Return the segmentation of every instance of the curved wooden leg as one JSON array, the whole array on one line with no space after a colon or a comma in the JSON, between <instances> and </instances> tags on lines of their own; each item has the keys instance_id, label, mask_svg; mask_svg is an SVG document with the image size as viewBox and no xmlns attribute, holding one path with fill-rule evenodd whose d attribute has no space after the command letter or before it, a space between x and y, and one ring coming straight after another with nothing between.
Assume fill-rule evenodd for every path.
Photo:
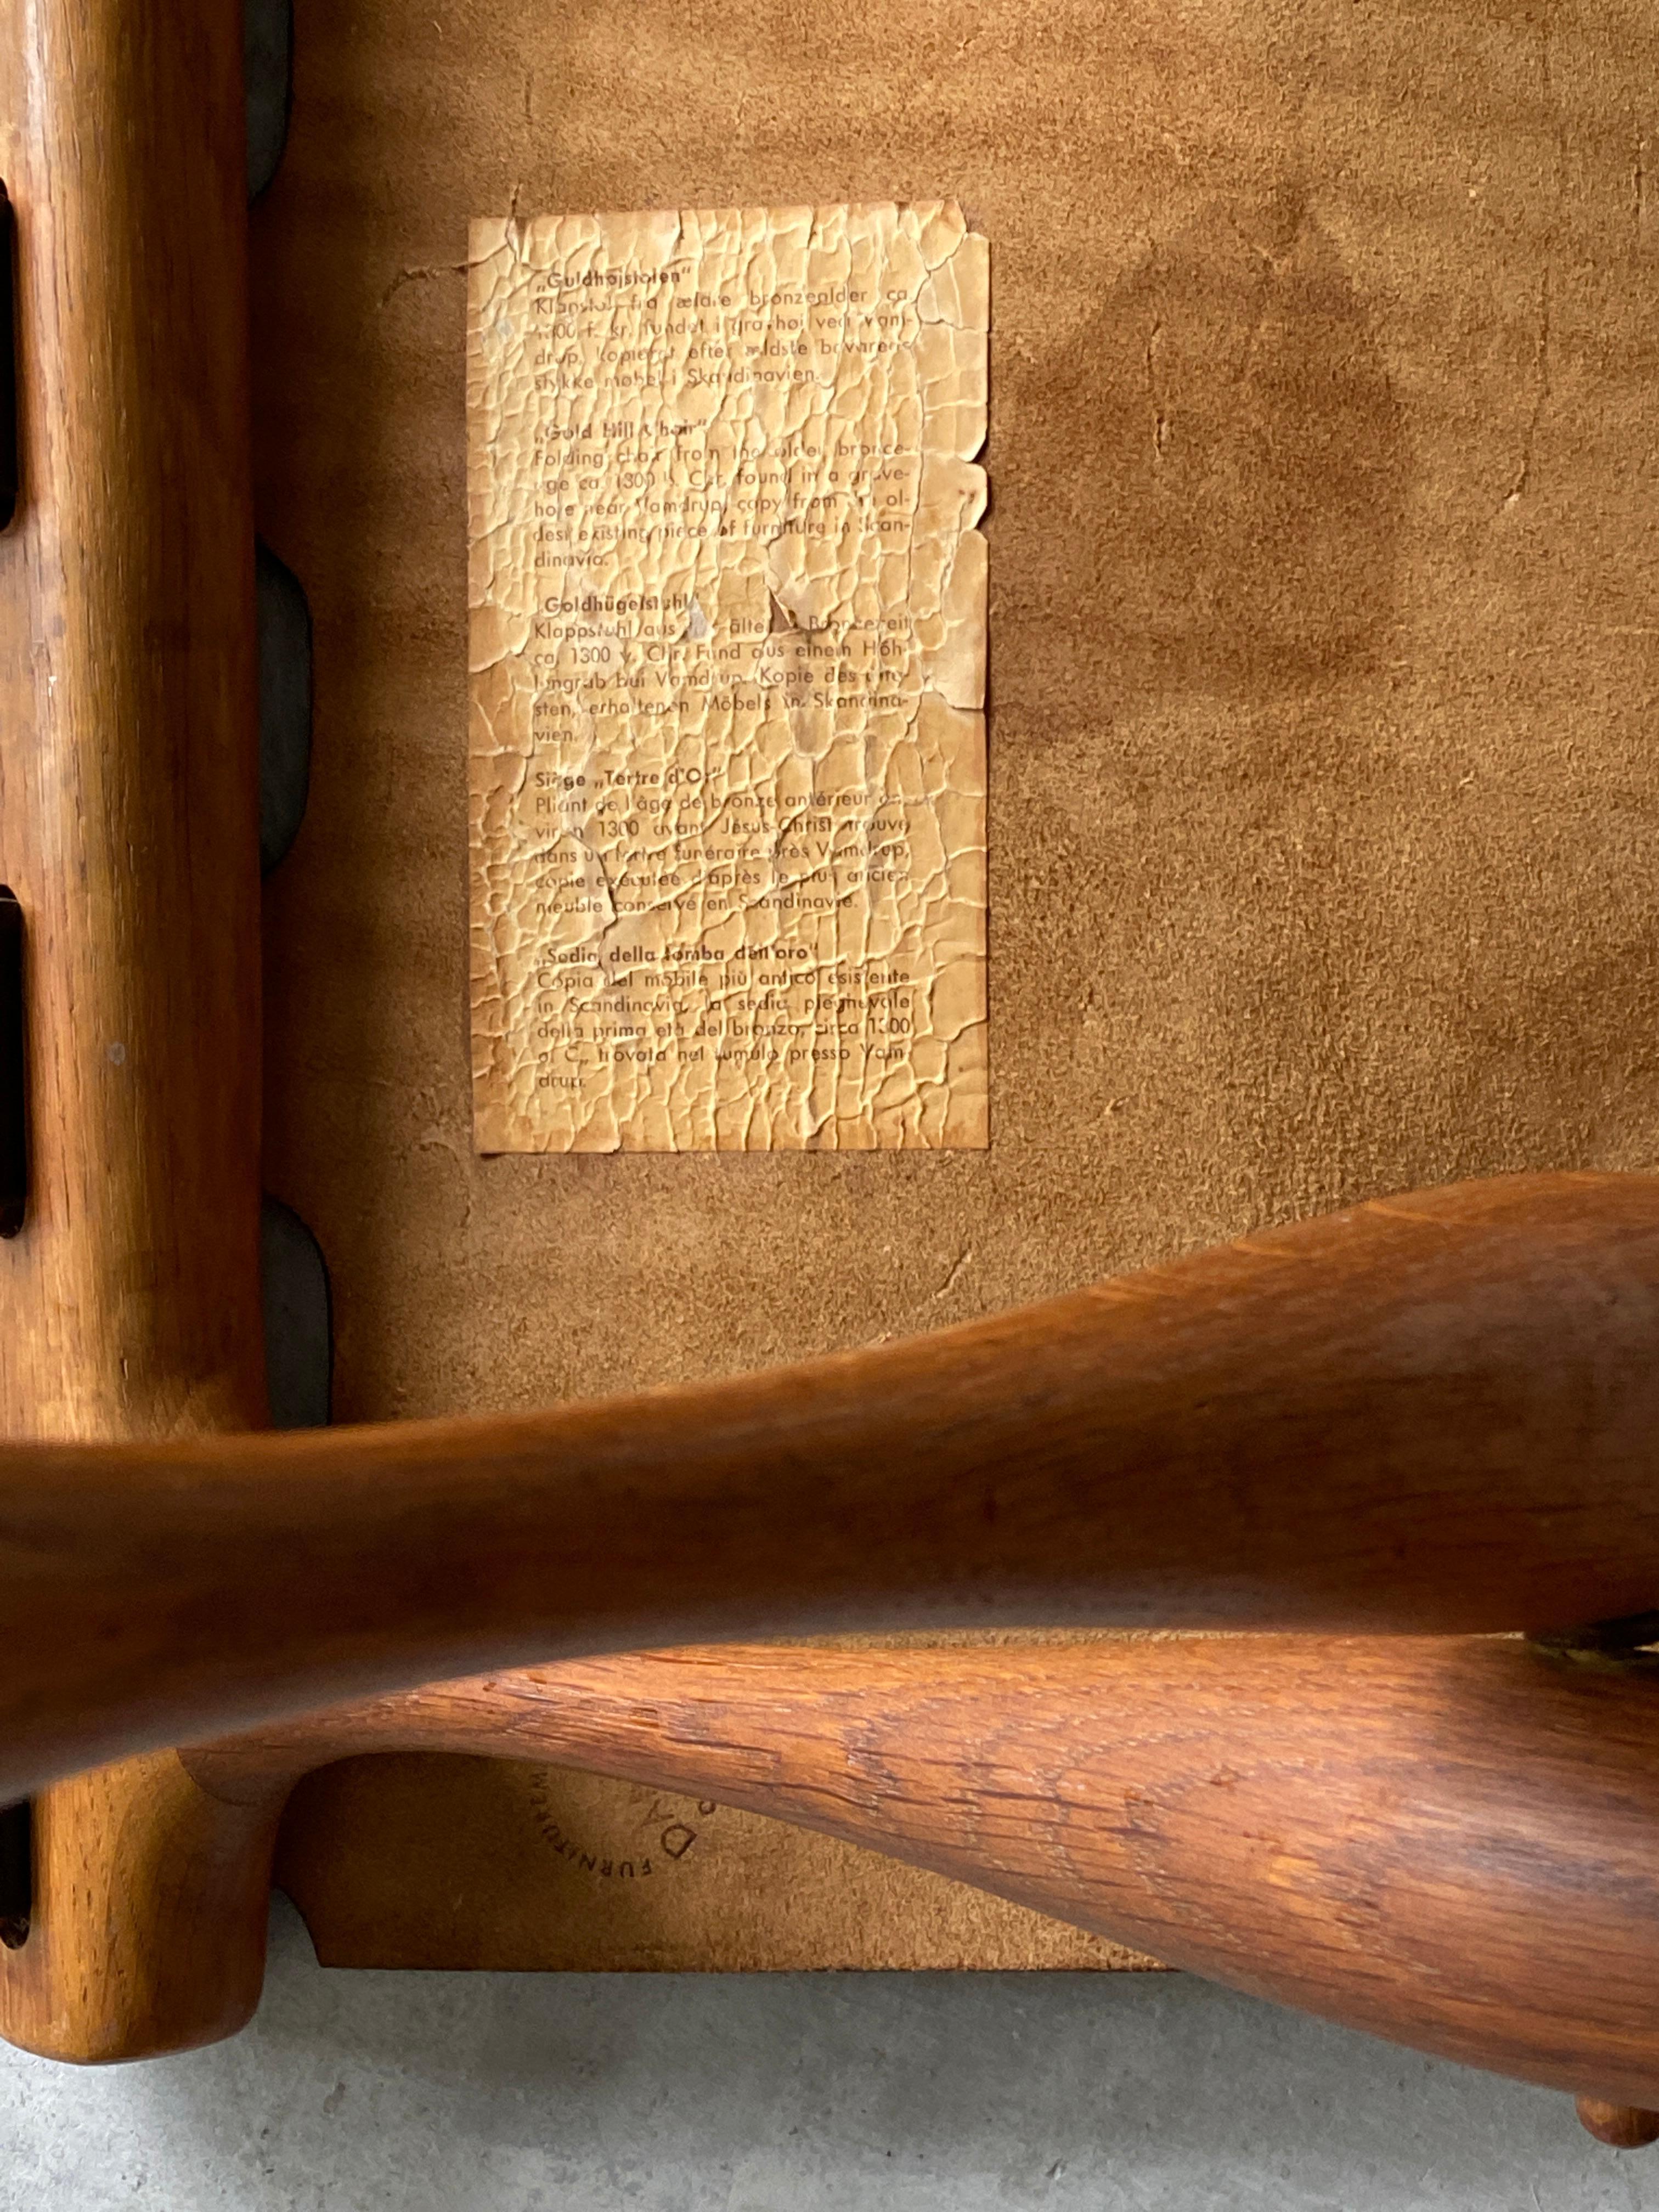
<instances>
[{"instance_id":1,"label":"curved wooden leg","mask_svg":"<svg viewBox=\"0 0 1659 2212\"><path fill-rule=\"evenodd\" d=\"M256 1986L272 1838L292 1784L318 1764L376 1751L432 1750L567 1765L770 1813L964 1880L1212 1978L1410 2045L1628 2108L1659 2106L1659 1683L1644 1669L1585 1665L1504 1639L1412 1641L1224 1638L845 1650L776 1646L672 1652L536 1669L435 1686L183 1754L112 1841L121 1875L112 2030L100 1992L82 2014L9 2012L5 2032L64 2056L133 2056L234 2026ZM44 1899L46 1958L73 1963L77 1943L95 1950L112 1882L70 1889L70 1932L60 1940Z\"/></svg>"}]
</instances>

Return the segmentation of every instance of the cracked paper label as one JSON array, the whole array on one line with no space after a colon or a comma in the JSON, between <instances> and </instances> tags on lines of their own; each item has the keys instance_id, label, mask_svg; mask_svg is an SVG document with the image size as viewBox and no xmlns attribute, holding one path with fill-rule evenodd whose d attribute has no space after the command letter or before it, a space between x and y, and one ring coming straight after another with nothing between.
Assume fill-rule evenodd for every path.
<instances>
[{"instance_id":1,"label":"cracked paper label","mask_svg":"<svg viewBox=\"0 0 1659 2212\"><path fill-rule=\"evenodd\" d=\"M472 1024L477 1143L485 1152L975 1146L987 1143L983 509L988 290L987 245L951 203L570 216L479 221L471 234L469 342Z\"/></svg>"}]
</instances>

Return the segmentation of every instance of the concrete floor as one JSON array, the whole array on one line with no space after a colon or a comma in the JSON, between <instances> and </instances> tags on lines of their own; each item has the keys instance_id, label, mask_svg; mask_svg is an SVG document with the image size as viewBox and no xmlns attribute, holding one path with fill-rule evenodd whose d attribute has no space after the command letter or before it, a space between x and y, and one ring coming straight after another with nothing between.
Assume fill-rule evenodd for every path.
<instances>
[{"instance_id":1,"label":"concrete floor","mask_svg":"<svg viewBox=\"0 0 1659 2212\"><path fill-rule=\"evenodd\" d=\"M95 2212L137 2206L179 2212L966 2212L1030 2206L1092 2212L1624 2212L1659 2205L1659 2151L1617 2155L1578 2131L1568 2100L1395 2051L1184 1978L1071 1976L519 1977L328 1973L317 1969L298 1916L278 1901L266 1998L255 2025L236 2042L181 2058L86 2075L8 2052L0 2057L0 2204L8 2212Z\"/></svg>"}]
</instances>

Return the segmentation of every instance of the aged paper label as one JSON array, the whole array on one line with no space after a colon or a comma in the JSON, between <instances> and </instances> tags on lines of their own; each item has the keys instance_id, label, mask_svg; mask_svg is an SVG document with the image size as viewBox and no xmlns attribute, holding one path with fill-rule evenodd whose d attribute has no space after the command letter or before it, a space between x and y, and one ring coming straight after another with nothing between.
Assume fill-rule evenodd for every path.
<instances>
[{"instance_id":1,"label":"aged paper label","mask_svg":"<svg viewBox=\"0 0 1659 2212\"><path fill-rule=\"evenodd\" d=\"M983 471L988 315L988 246L951 203L504 217L472 226L469 295L471 989L476 1140L484 1152L976 1146L987 1143Z\"/></svg>"}]
</instances>

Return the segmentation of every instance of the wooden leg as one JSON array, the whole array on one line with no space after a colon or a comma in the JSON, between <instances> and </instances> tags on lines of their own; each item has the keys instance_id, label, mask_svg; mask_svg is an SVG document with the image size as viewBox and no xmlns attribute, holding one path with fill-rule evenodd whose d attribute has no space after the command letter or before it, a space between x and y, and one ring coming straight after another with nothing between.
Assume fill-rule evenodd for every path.
<instances>
[{"instance_id":1,"label":"wooden leg","mask_svg":"<svg viewBox=\"0 0 1659 2212\"><path fill-rule=\"evenodd\" d=\"M1220 1638L843 1650L775 1646L667 1652L495 1675L336 1711L221 1745L114 1770L119 1802L89 1777L86 1832L106 1839L90 1869L49 1841L39 1934L51 2002L0 2014L6 2033L63 2057L131 2057L230 2031L257 1995L272 1839L291 1787L315 1765L368 1753L417 1750L564 1765L746 1807L878 1849L1109 1936L1171 1964L1418 2048L1563 2090L1591 2087L1633 2142L1659 2097L1659 1886L1650 1842L1659 1827L1659 1683L1645 1669L1586 1665L1509 1640Z\"/></svg>"},{"instance_id":2,"label":"wooden leg","mask_svg":"<svg viewBox=\"0 0 1659 2212\"><path fill-rule=\"evenodd\" d=\"M83 2063L130 2060L197 2046L235 2033L256 2008L263 1978L272 1842L279 1808L229 1807L197 1785L174 1752L122 1763L53 1786L36 1802L33 1917L28 1940L0 1963L0 2035L43 2056Z\"/></svg>"},{"instance_id":3,"label":"wooden leg","mask_svg":"<svg viewBox=\"0 0 1659 2212\"><path fill-rule=\"evenodd\" d=\"M1598 2141L1617 2149L1639 2149L1659 2141L1659 2112L1611 2103L1589 2096L1577 2099L1577 2114L1583 2128Z\"/></svg>"},{"instance_id":4,"label":"wooden leg","mask_svg":"<svg viewBox=\"0 0 1659 2212\"><path fill-rule=\"evenodd\" d=\"M9 1439L157 1440L259 1425L265 1415L258 1262L260 1026L253 540L246 398L246 202L240 0L34 0L0 10L0 167L15 210L21 501L0 539L0 878L17 896L25 941L30 1186L20 1232L0 1244L0 1434ZM36 2049L83 2057L125 2056L227 2033L258 1995L258 1958L220 1948L247 1887L240 1844L234 1899L201 1881L222 1820L167 1751L47 1789L34 1808L34 1924L21 1948L0 1950L0 2031ZM212 1939L193 1951L177 1932L195 1909Z\"/></svg>"}]
</instances>

